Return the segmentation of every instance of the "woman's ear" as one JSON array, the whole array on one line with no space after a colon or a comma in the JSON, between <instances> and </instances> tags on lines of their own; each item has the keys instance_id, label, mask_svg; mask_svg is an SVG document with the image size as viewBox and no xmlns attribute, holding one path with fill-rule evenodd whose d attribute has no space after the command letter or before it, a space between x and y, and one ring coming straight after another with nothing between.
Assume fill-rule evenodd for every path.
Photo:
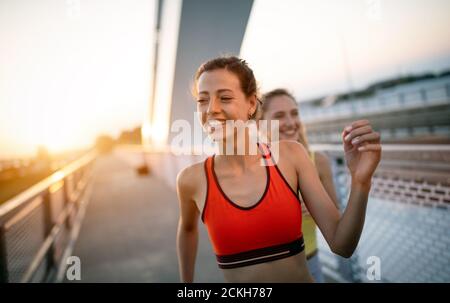
<instances>
[{"instance_id":1,"label":"woman's ear","mask_svg":"<svg viewBox=\"0 0 450 303\"><path fill-rule=\"evenodd\" d=\"M254 95L248 98L249 100L250 105L249 112L249 113L253 116L257 110L258 101L256 95Z\"/></svg>"}]
</instances>

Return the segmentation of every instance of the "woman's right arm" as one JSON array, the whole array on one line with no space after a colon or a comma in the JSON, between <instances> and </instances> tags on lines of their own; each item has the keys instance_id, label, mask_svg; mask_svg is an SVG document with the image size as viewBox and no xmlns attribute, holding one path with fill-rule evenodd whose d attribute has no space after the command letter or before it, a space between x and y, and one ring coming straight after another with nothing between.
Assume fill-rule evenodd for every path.
<instances>
[{"instance_id":1,"label":"woman's right arm","mask_svg":"<svg viewBox=\"0 0 450 303\"><path fill-rule=\"evenodd\" d=\"M194 178L188 168L180 172L177 177L177 191L179 202L180 213L177 234L177 250L179 266L179 270L181 282L193 282L194 278L195 261L196 259L198 243L198 224L199 212L197 207L193 198L195 193L195 182L191 182L196 179Z\"/></svg>"}]
</instances>

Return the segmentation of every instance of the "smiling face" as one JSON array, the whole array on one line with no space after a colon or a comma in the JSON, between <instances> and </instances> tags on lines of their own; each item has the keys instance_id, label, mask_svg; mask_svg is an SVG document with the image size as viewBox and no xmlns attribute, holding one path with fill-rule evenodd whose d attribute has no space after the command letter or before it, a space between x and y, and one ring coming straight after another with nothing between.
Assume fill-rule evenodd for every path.
<instances>
[{"instance_id":1,"label":"smiling face","mask_svg":"<svg viewBox=\"0 0 450 303\"><path fill-rule=\"evenodd\" d=\"M226 121L235 121L239 120L244 121L248 120L249 113L253 113L256 107L256 96L247 97L241 88L241 84L238 77L233 73L225 69L215 69L215 70L203 72L200 76L197 81L196 89L198 93L197 98L197 111L199 114L200 121L203 127L214 140L220 139L232 134L224 134L224 130Z\"/></svg>"},{"instance_id":2,"label":"smiling face","mask_svg":"<svg viewBox=\"0 0 450 303\"><path fill-rule=\"evenodd\" d=\"M302 126L299 117L298 109L297 105L294 100L288 96L284 95L279 95L271 98L267 107L264 113L264 119L269 120L279 120L279 138L282 140L293 140L297 141L300 137Z\"/></svg>"}]
</instances>

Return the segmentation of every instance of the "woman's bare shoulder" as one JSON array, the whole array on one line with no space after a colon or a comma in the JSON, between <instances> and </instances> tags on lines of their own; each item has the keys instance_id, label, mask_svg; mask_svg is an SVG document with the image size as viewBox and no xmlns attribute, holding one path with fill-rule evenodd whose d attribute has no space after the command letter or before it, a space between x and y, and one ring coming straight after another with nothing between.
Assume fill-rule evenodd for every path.
<instances>
[{"instance_id":1,"label":"woman's bare shoulder","mask_svg":"<svg viewBox=\"0 0 450 303\"><path fill-rule=\"evenodd\" d=\"M202 160L188 166L183 169L178 173L177 178L177 187L181 190L185 190L195 192L198 187L206 178L204 168L204 164L205 160Z\"/></svg>"},{"instance_id":2,"label":"woman's bare shoulder","mask_svg":"<svg viewBox=\"0 0 450 303\"><path fill-rule=\"evenodd\" d=\"M287 159L296 163L300 160L307 159L308 155L306 150L302 144L296 141L290 140L280 140L280 141L272 143L271 146L272 146L271 150L277 152L279 152L280 157L283 159Z\"/></svg>"}]
</instances>

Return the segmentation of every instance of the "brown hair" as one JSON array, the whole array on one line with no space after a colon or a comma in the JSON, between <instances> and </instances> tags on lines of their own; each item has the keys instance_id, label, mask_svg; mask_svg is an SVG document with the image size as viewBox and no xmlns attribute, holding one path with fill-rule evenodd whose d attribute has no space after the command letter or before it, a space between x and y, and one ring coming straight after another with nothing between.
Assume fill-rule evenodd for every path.
<instances>
[{"instance_id":1,"label":"brown hair","mask_svg":"<svg viewBox=\"0 0 450 303\"><path fill-rule=\"evenodd\" d=\"M196 97L198 96L197 85L198 79L203 73L219 69L224 69L231 72L237 76L239 80L241 88L247 98L248 97L255 96L258 102L257 103L256 109L250 119L257 119L260 117L261 113L260 107L261 103L259 96L259 91L255 77L252 69L248 65L248 63L244 60L234 56L222 56L210 60L202 64L198 69L195 74L194 80L194 84L192 90L192 94Z\"/></svg>"},{"instance_id":2,"label":"brown hair","mask_svg":"<svg viewBox=\"0 0 450 303\"><path fill-rule=\"evenodd\" d=\"M282 88L278 88L265 93L262 97L262 108L263 112L266 112L268 108L270 101L275 97L282 96L286 96L290 98L295 104L296 102L296 101L294 97L287 89Z\"/></svg>"},{"instance_id":3,"label":"brown hair","mask_svg":"<svg viewBox=\"0 0 450 303\"><path fill-rule=\"evenodd\" d=\"M278 88L265 93L262 97L262 112L265 113L268 109L270 102L276 97L282 96L286 96L289 97L298 107L295 97L286 89L282 88ZM305 126L301 122L301 129L298 141L303 144L305 148L309 151L309 146L307 138Z\"/></svg>"}]
</instances>

